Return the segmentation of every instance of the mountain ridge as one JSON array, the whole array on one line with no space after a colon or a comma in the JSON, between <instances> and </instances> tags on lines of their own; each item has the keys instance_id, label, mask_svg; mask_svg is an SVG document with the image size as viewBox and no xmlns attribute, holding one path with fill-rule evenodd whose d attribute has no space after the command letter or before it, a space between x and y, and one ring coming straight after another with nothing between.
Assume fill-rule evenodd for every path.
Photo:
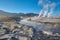
<instances>
[{"instance_id":1,"label":"mountain ridge","mask_svg":"<svg viewBox=\"0 0 60 40\"><path fill-rule=\"evenodd\" d=\"M14 13L6 12L2 10L0 10L0 16L35 16L39 14L31 13L25 13L27 14L21 13Z\"/></svg>"}]
</instances>

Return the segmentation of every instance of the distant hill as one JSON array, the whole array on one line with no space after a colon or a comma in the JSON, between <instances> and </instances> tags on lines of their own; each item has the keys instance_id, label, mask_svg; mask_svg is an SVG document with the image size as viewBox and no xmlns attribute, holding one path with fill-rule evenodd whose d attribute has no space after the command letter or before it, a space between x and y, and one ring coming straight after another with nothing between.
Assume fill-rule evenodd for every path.
<instances>
[{"instance_id":1,"label":"distant hill","mask_svg":"<svg viewBox=\"0 0 60 40\"><path fill-rule=\"evenodd\" d=\"M0 10L0 16L14 16L18 14L15 13L11 13Z\"/></svg>"},{"instance_id":2,"label":"distant hill","mask_svg":"<svg viewBox=\"0 0 60 40\"><path fill-rule=\"evenodd\" d=\"M25 13L27 14L21 13L13 13L7 12L0 10L0 16L30 16L28 17L33 16L39 15L38 14L30 13Z\"/></svg>"},{"instance_id":3,"label":"distant hill","mask_svg":"<svg viewBox=\"0 0 60 40\"><path fill-rule=\"evenodd\" d=\"M32 17L37 15L39 14L29 13L25 13L27 14L21 13L13 13L7 12L0 10L0 22L4 22L13 21L19 21L25 17L25 18L28 17ZM22 15L23 18L21 18Z\"/></svg>"}]
</instances>

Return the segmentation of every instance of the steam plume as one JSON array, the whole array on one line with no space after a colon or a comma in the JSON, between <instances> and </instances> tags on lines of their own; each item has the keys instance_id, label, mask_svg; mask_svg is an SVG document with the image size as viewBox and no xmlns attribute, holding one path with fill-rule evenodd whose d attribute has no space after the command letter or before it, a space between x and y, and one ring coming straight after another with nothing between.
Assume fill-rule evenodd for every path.
<instances>
[{"instance_id":1,"label":"steam plume","mask_svg":"<svg viewBox=\"0 0 60 40\"><path fill-rule=\"evenodd\" d=\"M45 5L44 6L44 13L43 17L45 17L48 12L48 4L47 4Z\"/></svg>"},{"instance_id":2,"label":"steam plume","mask_svg":"<svg viewBox=\"0 0 60 40\"><path fill-rule=\"evenodd\" d=\"M49 14L48 12L48 17L52 16L52 14L54 11L54 9L56 5L56 3L52 3L50 6L50 9L51 7Z\"/></svg>"},{"instance_id":3,"label":"steam plume","mask_svg":"<svg viewBox=\"0 0 60 40\"><path fill-rule=\"evenodd\" d=\"M54 9L57 4L54 2L49 1L51 0L39 0L38 5L42 5L43 7L39 14L40 17L43 13L43 16L41 17L44 17L48 14L48 17L50 17L54 11ZM50 11L48 13L48 10L50 7Z\"/></svg>"},{"instance_id":4,"label":"steam plume","mask_svg":"<svg viewBox=\"0 0 60 40\"><path fill-rule=\"evenodd\" d=\"M42 15L43 11L43 8L40 12L38 17L40 17Z\"/></svg>"}]
</instances>

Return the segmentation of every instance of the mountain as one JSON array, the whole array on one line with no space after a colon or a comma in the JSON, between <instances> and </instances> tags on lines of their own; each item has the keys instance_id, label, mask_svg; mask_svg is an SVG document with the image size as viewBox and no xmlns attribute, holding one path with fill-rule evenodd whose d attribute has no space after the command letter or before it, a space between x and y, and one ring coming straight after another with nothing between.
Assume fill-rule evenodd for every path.
<instances>
[{"instance_id":1,"label":"mountain","mask_svg":"<svg viewBox=\"0 0 60 40\"><path fill-rule=\"evenodd\" d=\"M14 16L18 14L15 13L11 13L0 10L0 16Z\"/></svg>"},{"instance_id":2,"label":"mountain","mask_svg":"<svg viewBox=\"0 0 60 40\"><path fill-rule=\"evenodd\" d=\"M30 17L31 16L35 16L39 14L29 13L25 13L27 14L21 13L14 13L6 12L2 10L0 10L0 16L26 16Z\"/></svg>"},{"instance_id":3,"label":"mountain","mask_svg":"<svg viewBox=\"0 0 60 40\"><path fill-rule=\"evenodd\" d=\"M28 13L25 15L29 17L38 16L38 14L31 13Z\"/></svg>"},{"instance_id":4,"label":"mountain","mask_svg":"<svg viewBox=\"0 0 60 40\"><path fill-rule=\"evenodd\" d=\"M33 13L29 13L23 14L25 13L19 13L19 16L27 17L31 17L38 16L38 14Z\"/></svg>"}]
</instances>

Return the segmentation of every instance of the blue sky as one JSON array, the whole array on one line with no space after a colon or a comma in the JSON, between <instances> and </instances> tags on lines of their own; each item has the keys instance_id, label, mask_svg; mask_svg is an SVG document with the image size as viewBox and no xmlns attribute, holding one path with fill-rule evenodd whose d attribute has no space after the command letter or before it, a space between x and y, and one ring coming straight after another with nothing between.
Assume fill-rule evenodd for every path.
<instances>
[{"instance_id":1,"label":"blue sky","mask_svg":"<svg viewBox=\"0 0 60 40\"><path fill-rule=\"evenodd\" d=\"M3 10L8 12L17 13L21 12L24 13L31 13L29 12L35 13L39 13L42 8L42 6L40 5L38 5L38 0L0 0L0 10ZM60 12L60 5L57 5L54 10L54 11L55 14L53 15L58 14L59 16ZM51 2L58 2L56 3L60 2L60 0L54 0Z\"/></svg>"},{"instance_id":2,"label":"blue sky","mask_svg":"<svg viewBox=\"0 0 60 40\"><path fill-rule=\"evenodd\" d=\"M18 12L16 13L20 12L27 13L31 12L38 13L40 11L40 7L36 4L38 4L38 0L0 0L0 10L2 10L10 12Z\"/></svg>"}]
</instances>

